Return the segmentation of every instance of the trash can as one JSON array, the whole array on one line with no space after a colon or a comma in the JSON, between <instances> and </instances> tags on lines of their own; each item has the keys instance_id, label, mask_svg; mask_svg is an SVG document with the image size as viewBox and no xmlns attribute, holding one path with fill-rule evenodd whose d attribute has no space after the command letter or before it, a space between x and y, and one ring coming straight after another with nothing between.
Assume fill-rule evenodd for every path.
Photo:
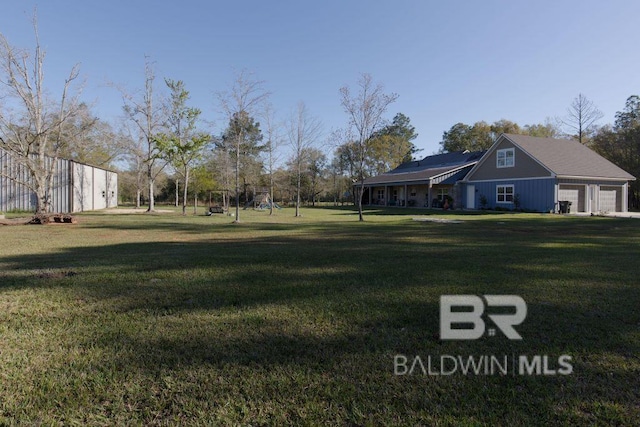
<instances>
[{"instance_id":1,"label":"trash can","mask_svg":"<svg viewBox=\"0 0 640 427\"><path fill-rule=\"evenodd\" d=\"M570 212L570 207L572 203L573 202L567 201L559 201L559 212L563 214L571 213Z\"/></svg>"}]
</instances>

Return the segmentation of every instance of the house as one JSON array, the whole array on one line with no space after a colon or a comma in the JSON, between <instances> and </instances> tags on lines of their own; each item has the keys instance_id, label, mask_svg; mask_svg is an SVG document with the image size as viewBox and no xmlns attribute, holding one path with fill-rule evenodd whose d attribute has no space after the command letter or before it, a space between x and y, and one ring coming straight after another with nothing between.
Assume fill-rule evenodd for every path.
<instances>
[{"instance_id":1,"label":"house","mask_svg":"<svg viewBox=\"0 0 640 427\"><path fill-rule=\"evenodd\" d=\"M363 205L403 206L432 207L441 207L446 196L452 199L454 204L459 206L462 201L458 184L477 163L485 152L475 152L463 151L428 156L421 160L404 163L392 170L383 174L364 179Z\"/></svg>"},{"instance_id":2,"label":"house","mask_svg":"<svg viewBox=\"0 0 640 427\"><path fill-rule=\"evenodd\" d=\"M534 211L544 212L559 211L559 202L566 201L571 203L570 212L596 213L601 212L626 212L628 208L628 182L636 178L582 144L574 140L542 138L520 135L502 134L464 178L461 184L464 189L462 205L466 209L491 208L519 208Z\"/></svg>"},{"instance_id":3,"label":"house","mask_svg":"<svg viewBox=\"0 0 640 427\"><path fill-rule=\"evenodd\" d=\"M117 207L118 174L115 172L65 159L56 159L55 175L53 179L53 190L51 196L51 211L57 213L68 213ZM35 211L37 203L36 195L25 185L20 183L19 180L26 181L32 179L23 165L17 160L13 154L0 148L0 212L15 211ZM50 157L48 161L54 161Z\"/></svg>"}]
</instances>

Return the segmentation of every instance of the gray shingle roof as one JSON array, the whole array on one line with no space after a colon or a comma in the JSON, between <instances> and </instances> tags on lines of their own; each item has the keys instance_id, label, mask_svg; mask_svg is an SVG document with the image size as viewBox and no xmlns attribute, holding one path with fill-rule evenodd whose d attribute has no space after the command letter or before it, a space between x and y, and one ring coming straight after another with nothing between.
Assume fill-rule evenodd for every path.
<instances>
[{"instance_id":1,"label":"gray shingle roof","mask_svg":"<svg viewBox=\"0 0 640 427\"><path fill-rule=\"evenodd\" d=\"M571 140L535 137L511 134L502 135L538 161L549 170L558 176L609 178L627 180L635 180L633 176L576 140Z\"/></svg>"},{"instance_id":2,"label":"gray shingle roof","mask_svg":"<svg viewBox=\"0 0 640 427\"><path fill-rule=\"evenodd\" d=\"M392 170L383 174L365 179L364 185L427 181L438 176L465 166L473 165L478 162L485 152L463 152L461 151L428 156L423 159L404 163Z\"/></svg>"}]
</instances>

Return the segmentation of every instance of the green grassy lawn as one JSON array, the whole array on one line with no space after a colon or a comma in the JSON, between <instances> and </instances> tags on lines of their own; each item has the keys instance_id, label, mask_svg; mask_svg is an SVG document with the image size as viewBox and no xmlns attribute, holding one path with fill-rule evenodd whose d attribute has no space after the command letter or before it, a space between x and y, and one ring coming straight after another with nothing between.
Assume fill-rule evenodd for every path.
<instances>
[{"instance_id":1,"label":"green grassy lawn","mask_svg":"<svg viewBox=\"0 0 640 427\"><path fill-rule=\"evenodd\" d=\"M640 421L640 220L527 214L445 214L419 210L383 209L369 211L363 224L351 209L303 209L303 218L294 218L292 209L282 209L272 218L266 212L242 211L241 224L232 224L229 217L89 213L79 216L79 225L0 226L0 424L155 425L159 424L272 425L638 425ZM523 297L529 309L526 320L516 328L524 340L514 342L499 334L473 341L444 341L439 338L439 298L445 294L514 294ZM417 370L411 375L394 375L394 355L436 357L444 355L548 355L554 362L563 354L572 356L572 375L424 375ZM412 221L416 216L458 219L456 224Z\"/></svg>"}]
</instances>

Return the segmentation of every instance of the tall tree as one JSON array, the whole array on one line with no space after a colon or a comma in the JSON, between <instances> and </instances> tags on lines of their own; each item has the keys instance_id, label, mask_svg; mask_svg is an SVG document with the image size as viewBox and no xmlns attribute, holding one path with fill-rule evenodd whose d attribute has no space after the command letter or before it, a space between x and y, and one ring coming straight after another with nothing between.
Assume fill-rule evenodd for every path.
<instances>
[{"instance_id":1,"label":"tall tree","mask_svg":"<svg viewBox=\"0 0 640 427\"><path fill-rule=\"evenodd\" d=\"M146 181L146 173L147 173L145 161L146 157L145 152L145 146L146 144L142 135L130 126L133 122L128 122L125 126L122 133L124 147L123 156L128 165L128 171L131 175L130 182L135 186L135 206L138 210L141 206L141 200Z\"/></svg>"},{"instance_id":2,"label":"tall tree","mask_svg":"<svg viewBox=\"0 0 640 427\"><path fill-rule=\"evenodd\" d=\"M129 143L128 136L124 130L114 130L111 124L100 119L92 113L87 104L81 103L78 107L78 113L62 126L62 137L65 142L60 156L84 163L107 168L114 167L114 163L123 156Z\"/></svg>"},{"instance_id":3,"label":"tall tree","mask_svg":"<svg viewBox=\"0 0 640 427\"><path fill-rule=\"evenodd\" d=\"M235 222L240 222L240 207L239 209L241 160L245 148L262 139L262 135L259 129L259 123L253 121L252 116L257 115L270 94L263 89L263 82L255 79L251 73L244 71L238 73L231 87L225 92L217 95L223 110L230 121L225 143L232 143L235 154L235 194L236 198L235 215ZM259 135L260 139L255 139ZM254 132L249 134L246 132Z\"/></svg>"},{"instance_id":4,"label":"tall tree","mask_svg":"<svg viewBox=\"0 0 640 427\"><path fill-rule=\"evenodd\" d=\"M475 123L473 126L462 123L458 123L452 126L449 131L445 131L441 143L441 152L451 152L468 150L471 151L481 151L487 149L493 144L494 140L492 127L483 121Z\"/></svg>"},{"instance_id":5,"label":"tall tree","mask_svg":"<svg viewBox=\"0 0 640 427\"><path fill-rule=\"evenodd\" d=\"M595 135L593 139L593 148L604 157L608 159L637 178L640 178L640 97L633 95L627 99L624 109L615 114L616 119L613 127L606 126L600 129ZM640 208L640 182L637 180L630 183L630 206L636 209Z\"/></svg>"},{"instance_id":6,"label":"tall tree","mask_svg":"<svg viewBox=\"0 0 640 427\"><path fill-rule=\"evenodd\" d=\"M267 140L265 145L266 161L266 171L268 175L269 195L271 199L271 203L269 205L269 215L273 215L274 211L274 180L275 166L278 160L277 155L277 151L282 142L280 132L280 126L276 123L275 114L272 105L266 104L263 115L265 127L265 135Z\"/></svg>"},{"instance_id":7,"label":"tall tree","mask_svg":"<svg viewBox=\"0 0 640 427\"><path fill-rule=\"evenodd\" d=\"M309 197L311 200L312 206L315 206L316 198L322 193L322 189L327 171L327 156L320 150L315 148L311 148L307 156L308 164L306 168L309 179Z\"/></svg>"},{"instance_id":8,"label":"tall tree","mask_svg":"<svg viewBox=\"0 0 640 427\"><path fill-rule=\"evenodd\" d=\"M528 135L536 137L551 138L556 138L561 137L562 133L557 123L554 123L551 119L547 118L544 123L540 124L524 125L524 133Z\"/></svg>"},{"instance_id":9,"label":"tall tree","mask_svg":"<svg viewBox=\"0 0 640 427\"><path fill-rule=\"evenodd\" d=\"M169 133L155 135L155 142L161 153L176 169L183 178L183 195L182 214L186 215L187 198L190 173L195 161L201 157L203 149L211 140L210 135L197 130L198 120L201 114L201 110L185 105L190 98L189 93L185 88L184 82L165 79L166 84L170 91L170 101L167 120Z\"/></svg>"},{"instance_id":10,"label":"tall tree","mask_svg":"<svg viewBox=\"0 0 640 427\"><path fill-rule=\"evenodd\" d=\"M394 93L386 94L381 84L375 84L369 74L362 74L357 84L358 88L355 95L347 85L340 89L341 99L341 104L348 117L349 123L347 135L354 135L346 141L353 142L355 150L354 166L359 184L356 196L356 201L360 221L364 221L362 205L362 201L364 190L364 180L366 176L367 161L369 157L370 141L375 134L384 124L384 115L390 104L397 100L398 95Z\"/></svg>"},{"instance_id":11,"label":"tall tree","mask_svg":"<svg viewBox=\"0 0 640 427\"><path fill-rule=\"evenodd\" d=\"M300 204L301 182L304 167L309 159L309 154L312 148L317 144L321 130L321 123L314 117L310 115L304 103L300 102L297 107L296 111L291 116L287 124L287 134L290 146L292 150L292 161L296 178L296 191L295 216L300 217Z\"/></svg>"},{"instance_id":12,"label":"tall tree","mask_svg":"<svg viewBox=\"0 0 640 427\"><path fill-rule=\"evenodd\" d=\"M471 151L480 151L488 149L497 139L502 133L521 134L542 137L557 137L560 133L557 126L548 120L543 124L526 125L521 128L517 123L504 119L495 122L490 125L484 121L480 121L471 126L463 123L458 123L452 126L449 131L444 131L440 152Z\"/></svg>"},{"instance_id":13,"label":"tall tree","mask_svg":"<svg viewBox=\"0 0 640 427\"><path fill-rule=\"evenodd\" d=\"M413 155L419 151L412 142L419 135L415 132L415 128L410 124L410 119L402 113L397 113L392 122L376 132L371 142L371 161L375 174L380 174L396 167L402 163L412 160Z\"/></svg>"},{"instance_id":14,"label":"tall tree","mask_svg":"<svg viewBox=\"0 0 640 427\"><path fill-rule=\"evenodd\" d=\"M495 122L490 126L491 134L491 138L494 142L502 133L519 134L523 134L522 128L516 123L506 119L502 119Z\"/></svg>"},{"instance_id":15,"label":"tall tree","mask_svg":"<svg viewBox=\"0 0 640 427\"><path fill-rule=\"evenodd\" d=\"M567 114L563 121L568 133L574 138L578 139L579 142L585 144L596 130L596 122L601 119L604 115L586 96L580 93L573 101L567 110Z\"/></svg>"},{"instance_id":16,"label":"tall tree","mask_svg":"<svg viewBox=\"0 0 640 427\"><path fill-rule=\"evenodd\" d=\"M127 92L122 91L125 115L135 124L140 135L140 139L143 143L143 160L146 167L146 175L148 186L148 191L149 205L147 211L151 212L155 211L155 199L154 194L155 180L158 175L167 164L162 157L162 153L156 142L155 136L162 132L165 119L162 107L161 102L156 103L154 88L155 74L150 60L147 56L145 59L145 85L143 95L137 98Z\"/></svg>"},{"instance_id":17,"label":"tall tree","mask_svg":"<svg viewBox=\"0 0 640 427\"><path fill-rule=\"evenodd\" d=\"M74 89L73 85L79 75L79 65L73 66L62 86L60 99L55 101L48 97L44 77L44 67L45 53L40 44L36 17L34 15L33 24L35 39L35 51L31 52L12 47L4 35L0 34L0 84L3 88L0 99L5 104L0 106L0 146L15 156L20 168L26 171L28 178L21 180L17 171L0 171L2 175L19 182L34 192L37 199L36 214L49 212L57 159L64 148L63 127L78 114L80 89Z\"/></svg>"},{"instance_id":18,"label":"tall tree","mask_svg":"<svg viewBox=\"0 0 640 427\"><path fill-rule=\"evenodd\" d=\"M221 139L217 141L218 149L228 153L235 175L236 205L236 216L235 222L240 222L239 215L240 194L241 196L240 186L242 181L245 195L247 194L247 187L250 178L253 184L258 177L262 165L258 158L259 153L265 148L261 143L263 136L260 127L260 123L258 122L246 112L242 111L232 116L230 120L227 128Z\"/></svg>"}]
</instances>

